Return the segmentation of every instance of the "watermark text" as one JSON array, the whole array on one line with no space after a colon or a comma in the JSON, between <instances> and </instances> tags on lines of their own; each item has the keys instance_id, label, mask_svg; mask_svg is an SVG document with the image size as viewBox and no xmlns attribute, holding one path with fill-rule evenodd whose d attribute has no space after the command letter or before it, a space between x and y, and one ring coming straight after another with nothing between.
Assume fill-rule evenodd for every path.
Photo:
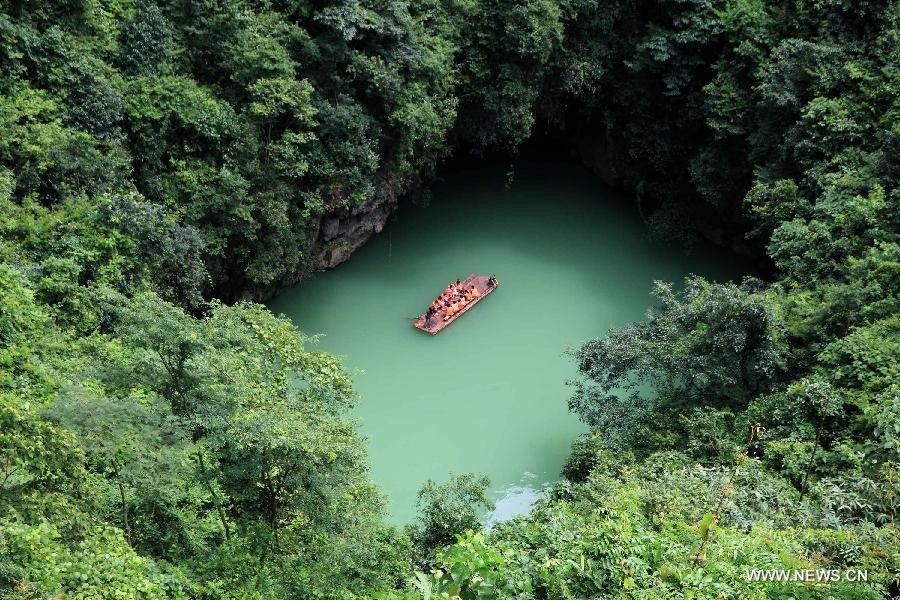
<instances>
[{"instance_id":1,"label":"watermark text","mask_svg":"<svg viewBox=\"0 0 900 600\"><path fill-rule=\"evenodd\" d=\"M845 570L839 569L815 569L781 570L776 569L764 570L753 569L745 572L746 580L753 582L780 582L813 583L854 582L868 582L868 572L864 570L850 569Z\"/></svg>"}]
</instances>

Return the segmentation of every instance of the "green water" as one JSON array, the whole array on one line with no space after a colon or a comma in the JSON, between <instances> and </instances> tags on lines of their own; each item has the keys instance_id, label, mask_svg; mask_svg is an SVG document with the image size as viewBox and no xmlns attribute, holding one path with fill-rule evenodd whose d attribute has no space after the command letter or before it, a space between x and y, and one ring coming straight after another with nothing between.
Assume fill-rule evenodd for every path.
<instances>
[{"instance_id":1,"label":"green water","mask_svg":"<svg viewBox=\"0 0 900 600\"><path fill-rule=\"evenodd\" d=\"M573 363L562 354L566 348L642 317L652 302L649 292L654 279L678 281L691 272L722 280L736 278L742 265L720 250L704 249L686 257L678 248L650 243L632 202L604 187L597 179L571 161L530 158L517 161L514 180L507 190L509 163L454 164L445 169L443 180L433 185L434 197L429 207L404 206L388 226L344 264L281 293L269 303L274 312L287 314L306 334L324 334L318 347L343 357L361 395L358 417L368 444L374 479L389 496L392 522L403 523L412 519L417 491L428 478L444 482L450 473L489 473L498 507L493 517L502 519L527 509L542 486L556 480L572 439L585 429L566 407L569 391L564 382L575 374ZM452 280L472 273L497 274L501 287L434 338L413 328L410 321Z\"/></svg>"}]
</instances>

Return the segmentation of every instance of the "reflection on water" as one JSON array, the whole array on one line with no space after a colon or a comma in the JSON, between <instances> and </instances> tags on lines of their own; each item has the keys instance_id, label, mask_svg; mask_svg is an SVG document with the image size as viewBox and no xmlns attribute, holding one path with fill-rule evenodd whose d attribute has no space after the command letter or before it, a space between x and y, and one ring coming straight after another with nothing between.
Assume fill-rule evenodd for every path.
<instances>
[{"instance_id":1,"label":"reflection on water","mask_svg":"<svg viewBox=\"0 0 900 600\"><path fill-rule=\"evenodd\" d=\"M484 518L485 526L488 530L495 525L516 516L529 512L536 502L541 499L545 492L553 483L546 481L541 481L536 474L526 471L518 483L494 492L495 506L494 510Z\"/></svg>"}]
</instances>

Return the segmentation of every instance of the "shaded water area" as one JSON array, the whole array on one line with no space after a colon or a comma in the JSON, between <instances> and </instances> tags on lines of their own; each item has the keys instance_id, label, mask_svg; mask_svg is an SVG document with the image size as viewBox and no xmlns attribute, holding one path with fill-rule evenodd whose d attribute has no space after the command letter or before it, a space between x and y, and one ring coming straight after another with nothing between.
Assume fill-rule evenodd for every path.
<instances>
[{"instance_id":1,"label":"shaded water area","mask_svg":"<svg viewBox=\"0 0 900 600\"><path fill-rule=\"evenodd\" d=\"M564 383L577 373L564 349L643 317L653 302L650 292L654 279L678 281L691 272L721 281L739 278L743 264L721 249L703 247L686 256L679 247L650 242L633 202L610 189L576 163L564 159L527 157L515 160L511 185L509 161L453 162L444 169L429 206L403 206L391 222L345 264L283 291L269 303L273 311L287 315L305 334L324 334L317 347L342 357L362 398L356 414L368 443L373 478L389 497L392 523L406 523L414 517L417 491L428 478L443 483L451 473L477 472L490 474L497 508L492 518L502 519L527 510L541 488L557 479L573 438L586 429L566 408L570 390ZM502 286L435 337L413 328L412 321L450 280L473 273L496 274Z\"/></svg>"}]
</instances>

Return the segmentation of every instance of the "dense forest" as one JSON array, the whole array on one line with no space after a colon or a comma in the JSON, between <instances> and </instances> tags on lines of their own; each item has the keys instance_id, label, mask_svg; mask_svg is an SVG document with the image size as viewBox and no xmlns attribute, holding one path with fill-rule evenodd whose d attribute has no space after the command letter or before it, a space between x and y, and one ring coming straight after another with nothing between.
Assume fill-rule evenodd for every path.
<instances>
[{"instance_id":1,"label":"dense forest","mask_svg":"<svg viewBox=\"0 0 900 600\"><path fill-rule=\"evenodd\" d=\"M0 12L0 592L11 598L706 598L881 598L900 593L900 538L897 531L900 418L900 2L871 0L421 0L311 1L263 0L78 0L67 2L2 0ZM757 257L765 276L725 285L697 278L657 284L648 317L570 352L580 374L566 403L594 432L575 441L561 480L530 513L483 532L477 519L488 503L484 478L465 474L445 483L423 482L419 520L403 529L385 523L385 501L368 474L366 451L349 416L358 398L342 365L257 302L322 265L322 254L358 246L332 231L348 215L389 214L400 195L424 197L437 164L453 153L514 152L537 134L557 137L607 181L633 195L652 234L684 246L701 237ZM869 580L810 584L748 581L747 569L865 569Z\"/></svg>"}]
</instances>

